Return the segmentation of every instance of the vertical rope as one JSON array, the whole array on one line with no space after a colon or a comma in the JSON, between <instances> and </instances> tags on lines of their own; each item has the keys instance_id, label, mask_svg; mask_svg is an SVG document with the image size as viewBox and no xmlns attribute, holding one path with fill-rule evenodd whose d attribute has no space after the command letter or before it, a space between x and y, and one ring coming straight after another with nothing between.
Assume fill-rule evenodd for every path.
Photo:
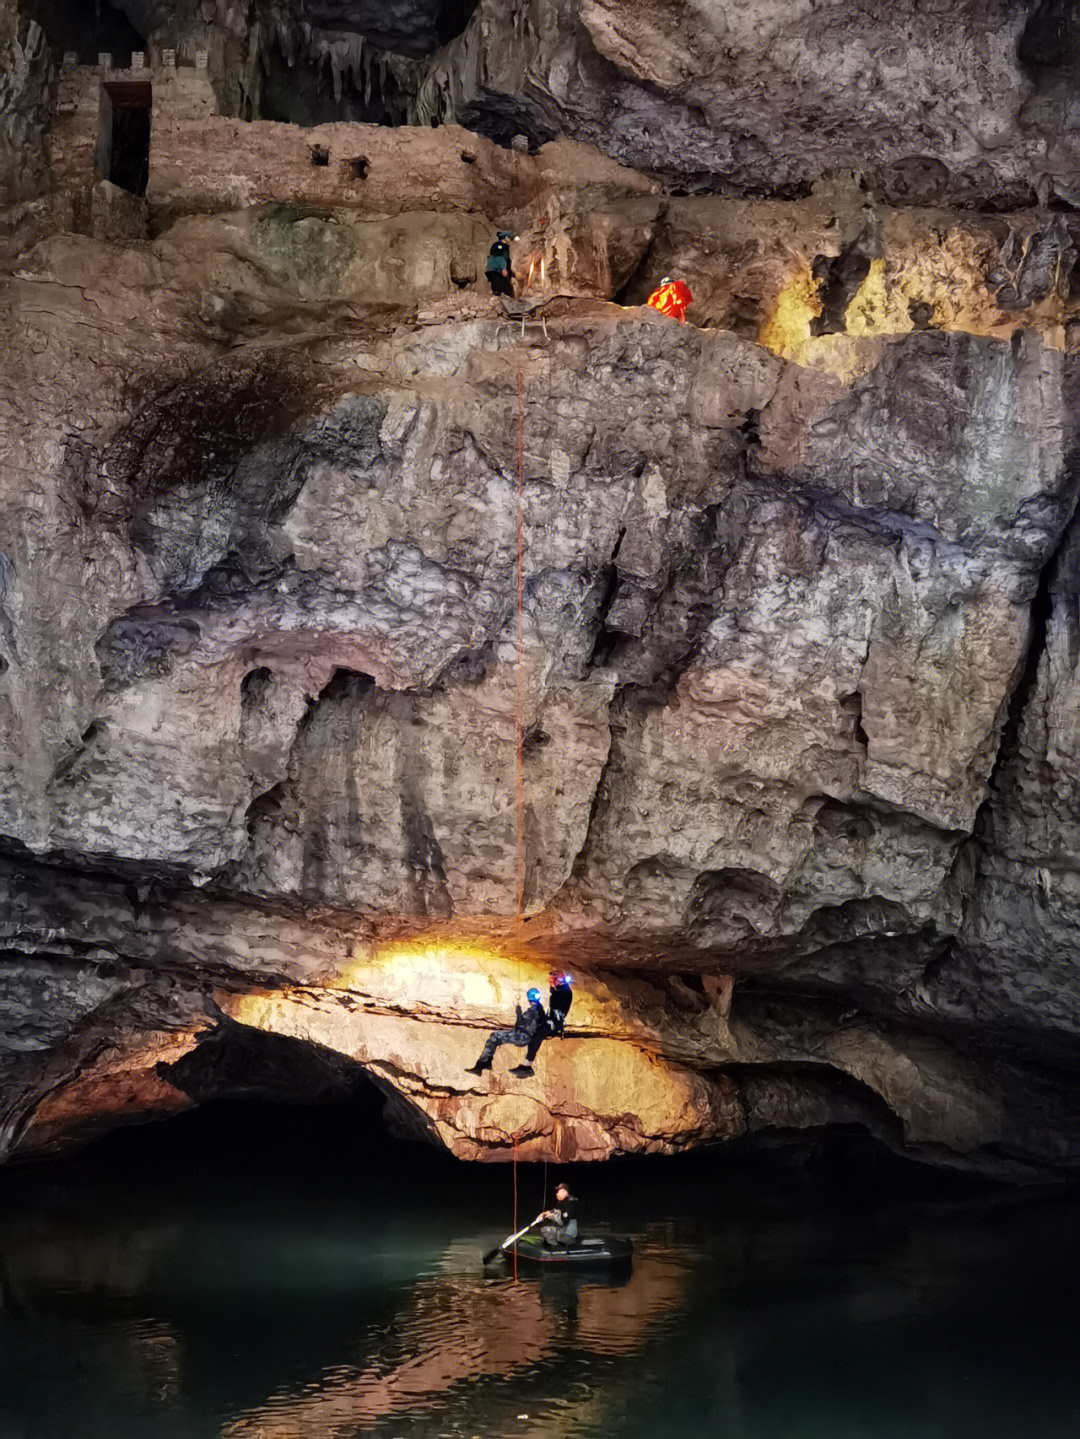
<instances>
[{"instance_id":1,"label":"vertical rope","mask_svg":"<svg viewBox=\"0 0 1080 1439\"><path fill-rule=\"evenodd\" d=\"M523 375L519 369L517 376L517 509L516 524L517 546L516 609L516 660L515 669L516 691L516 915L520 925L523 914L524 884L524 840L523 727L524 679L523 627Z\"/></svg>"},{"instance_id":2,"label":"vertical rope","mask_svg":"<svg viewBox=\"0 0 1080 1439\"><path fill-rule=\"evenodd\" d=\"M518 1222L517 1139L515 1134L513 1142L513 1227L512 1232L516 1235L519 1227ZM515 1240L514 1251L513 1278L516 1284L518 1277L518 1265L517 1242Z\"/></svg>"},{"instance_id":3,"label":"vertical rope","mask_svg":"<svg viewBox=\"0 0 1080 1439\"><path fill-rule=\"evenodd\" d=\"M516 596L515 720L516 746L515 790L516 794L515 879L515 911L519 945L524 903L524 839L523 724L524 682L523 625L523 374L519 368L517 375L517 451L516 530L517 555ZM517 1137L515 1132L513 1144L513 1198L514 1216L513 1233L518 1231L518 1208ZM518 1280L518 1258L516 1242L514 1248L514 1282ZM518 949L518 985L521 989L521 955Z\"/></svg>"}]
</instances>

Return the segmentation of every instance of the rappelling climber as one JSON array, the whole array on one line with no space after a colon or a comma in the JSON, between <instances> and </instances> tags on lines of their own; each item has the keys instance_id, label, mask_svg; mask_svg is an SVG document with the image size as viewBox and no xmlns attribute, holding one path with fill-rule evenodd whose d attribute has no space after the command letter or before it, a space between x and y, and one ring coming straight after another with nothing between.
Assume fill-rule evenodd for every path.
<instances>
[{"instance_id":1,"label":"rappelling climber","mask_svg":"<svg viewBox=\"0 0 1080 1439\"><path fill-rule=\"evenodd\" d=\"M555 1190L556 1206L552 1209L544 1212L539 1218L548 1221L541 1225L540 1232L546 1248L569 1247L578 1237L579 1230L577 1217L578 1201L570 1192L566 1184L560 1181Z\"/></svg>"},{"instance_id":2,"label":"rappelling climber","mask_svg":"<svg viewBox=\"0 0 1080 1439\"><path fill-rule=\"evenodd\" d=\"M564 1037L565 1021L572 1002L571 975L557 971L552 971L549 978L548 1030L550 1035L556 1037Z\"/></svg>"},{"instance_id":3,"label":"rappelling climber","mask_svg":"<svg viewBox=\"0 0 1080 1439\"><path fill-rule=\"evenodd\" d=\"M485 263L485 272L493 294L513 297L514 293L509 243L514 237L510 231L499 231L495 242L491 247Z\"/></svg>"},{"instance_id":4,"label":"rappelling climber","mask_svg":"<svg viewBox=\"0 0 1080 1439\"><path fill-rule=\"evenodd\" d=\"M495 1052L503 1043L527 1048L526 1062L512 1069L511 1073L525 1078L533 1073L531 1065L540 1046L548 1034L547 1016L541 1002L540 990L531 987L527 992L528 1007L523 1013L519 1004L516 1008L516 1020L514 1028L494 1031L489 1037L480 1056L474 1065L467 1067L466 1072L479 1075L491 1068Z\"/></svg>"},{"instance_id":5,"label":"rappelling climber","mask_svg":"<svg viewBox=\"0 0 1080 1439\"><path fill-rule=\"evenodd\" d=\"M661 281L660 286L648 298L647 305L665 315L677 318L681 323L685 323L685 312L688 305L693 302L693 297L687 285L680 280L665 276Z\"/></svg>"}]
</instances>

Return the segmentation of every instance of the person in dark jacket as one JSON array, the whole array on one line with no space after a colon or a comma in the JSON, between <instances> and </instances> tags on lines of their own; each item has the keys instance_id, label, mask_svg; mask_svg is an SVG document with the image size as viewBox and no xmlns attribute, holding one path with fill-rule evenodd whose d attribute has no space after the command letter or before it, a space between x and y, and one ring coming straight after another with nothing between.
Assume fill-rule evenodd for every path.
<instances>
[{"instance_id":1,"label":"person in dark jacket","mask_svg":"<svg viewBox=\"0 0 1080 1439\"><path fill-rule=\"evenodd\" d=\"M552 1036L564 1037L565 1023L572 1001L571 977L563 972L553 971L549 976L548 1030Z\"/></svg>"},{"instance_id":2,"label":"person in dark jacket","mask_svg":"<svg viewBox=\"0 0 1080 1439\"><path fill-rule=\"evenodd\" d=\"M514 293L509 242L513 237L509 231L499 231L496 242L492 245L485 263L485 272L493 294L513 297Z\"/></svg>"},{"instance_id":3,"label":"person in dark jacket","mask_svg":"<svg viewBox=\"0 0 1080 1439\"><path fill-rule=\"evenodd\" d=\"M547 1017L541 1002L540 990L531 987L527 992L528 1008L523 1012L518 1005L514 1028L494 1031L489 1037L480 1056L474 1065L467 1068L466 1072L481 1074L491 1068L496 1050L504 1043L526 1048L528 1064L516 1067L512 1073L527 1075L533 1073L529 1065L547 1034Z\"/></svg>"},{"instance_id":4,"label":"person in dark jacket","mask_svg":"<svg viewBox=\"0 0 1080 1439\"><path fill-rule=\"evenodd\" d=\"M556 1205L553 1209L546 1211L540 1217L548 1222L541 1225L540 1232L546 1248L568 1247L578 1239L578 1201L570 1192L566 1184L560 1182L555 1191Z\"/></svg>"}]
</instances>

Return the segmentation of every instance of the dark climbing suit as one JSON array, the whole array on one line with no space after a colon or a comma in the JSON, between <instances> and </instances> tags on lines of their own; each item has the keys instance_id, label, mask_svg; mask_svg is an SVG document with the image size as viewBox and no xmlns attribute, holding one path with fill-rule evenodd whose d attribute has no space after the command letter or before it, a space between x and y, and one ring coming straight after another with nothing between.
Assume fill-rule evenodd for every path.
<instances>
[{"instance_id":1,"label":"dark climbing suit","mask_svg":"<svg viewBox=\"0 0 1080 1439\"><path fill-rule=\"evenodd\" d=\"M573 999L572 990L569 985L562 984L549 989L548 1023L549 1033L553 1036L563 1037L566 1017L569 1011Z\"/></svg>"},{"instance_id":2,"label":"dark climbing suit","mask_svg":"<svg viewBox=\"0 0 1080 1439\"><path fill-rule=\"evenodd\" d=\"M547 1034L547 1018L543 1006L539 1001L531 1004L524 1013L517 1006L517 1018L514 1028L495 1031L490 1035L477 1062L477 1068L490 1068L496 1051L503 1043L527 1047L527 1062L531 1062Z\"/></svg>"},{"instance_id":3,"label":"dark climbing suit","mask_svg":"<svg viewBox=\"0 0 1080 1439\"><path fill-rule=\"evenodd\" d=\"M485 265L485 272L493 294L513 296L514 292L512 281L510 249L508 243L498 239L491 247Z\"/></svg>"}]
</instances>

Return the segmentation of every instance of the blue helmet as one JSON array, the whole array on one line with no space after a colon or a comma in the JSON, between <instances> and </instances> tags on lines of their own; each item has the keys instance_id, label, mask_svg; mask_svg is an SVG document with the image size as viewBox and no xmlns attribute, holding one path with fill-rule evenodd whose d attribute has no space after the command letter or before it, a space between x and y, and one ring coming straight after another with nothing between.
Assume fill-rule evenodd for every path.
<instances>
[{"instance_id":1,"label":"blue helmet","mask_svg":"<svg viewBox=\"0 0 1080 1439\"><path fill-rule=\"evenodd\" d=\"M540 991L534 987L528 989L526 997L530 1003L538 1003L541 998Z\"/></svg>"}]
</instances>

